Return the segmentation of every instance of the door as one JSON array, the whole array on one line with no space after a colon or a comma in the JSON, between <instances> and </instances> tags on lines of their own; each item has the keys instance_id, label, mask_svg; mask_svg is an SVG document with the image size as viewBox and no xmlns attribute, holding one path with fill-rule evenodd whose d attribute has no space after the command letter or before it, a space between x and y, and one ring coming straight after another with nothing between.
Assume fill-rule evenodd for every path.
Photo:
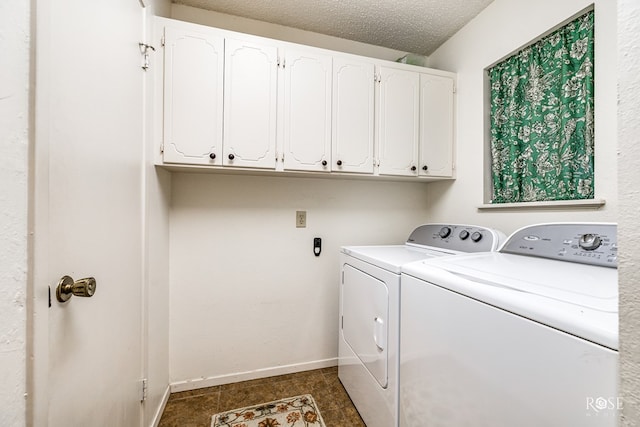
<instances>
[{"instance_id":1,"label":"door","mask_svg":"<svg viewBox=\"0 0 640 427\"><path fill-rule=\"evenodd\" d=\"M387 286L383 281L349 265L345 264L343 268L344 282L342 289L343 318L342 322L343 334L346 342L382 388L386 388L388 384L388 332L389 292Z\"/></svg>"},{"instance_id":2,"label":"door","mask_svg":"<svg viewBox=\"0 0 640 427\"><path fill-rule=\"evenodd\" d=\"M310 51L302 51L286 50L284 66L284 98L283 102L284 116L284 170L302 170L322 172L329 172L331 168L331 95L332 61L331 57Z\"/></svg>"},{"instance_id":3,"label":"door","mask_svg":"<svg viewBox=\"0 0 640 427\"><path fill-rule=\"evenodd\" d=\"M347 58L335 57L334 61L333 92L333 146L332 150L333 160L332 169L335 171L372 174L374 167L373 157L374 143L374 63Z\"/></svg>"},{"instance_id":4,"label":"door","mask_svg":"<svg viewBox=\"0 0 640 427\"><path fill-rule=\"evenodd\" d=\"M420 74L420 157L419 172L421 176L451 177L453 170L454 108L453 79L448 77Z\"/></svg>"},{"instance_id":5,"label":"door","mask_svg":"<svg viewBox=\"0 0 640 427\"><path fill-rule=\"evenodd\" d=\"M217 165L222 165L223 74L224 42L222 37L202 31L177 29L167 26L164 32L165 39L164 56L164 112L163 159L165 163L175 163Z\"/></svg>"},{"instance_id":6,"label":"door","mask_svg":"<svg viewBox=\"0 0 640 427\"><path fill-rule=\"evenodd\" d=\"M386 175L417 176L417 170L419 135L419 74L414 72L385 67L379 67L379 85L378 112L379 116L378 148L379 174Z\"/></svg>"},{"instance_id":7,"label":"door","mask_svg":"<svg viewBox=\"0 0 640 427\"><path fill-rule=\"evenodd\" d=\"M32 401L34 406L31 424L41 426L137 426L141 424L140 382L142 367L142 270L143 75L139 43L143 38L143 10L137 0L98 0L87 2L72 0L37 0L37 38L35 162L34 217L33 334ZM98 281L95 295L89 299L75 296L65 303L56 302L56 284L64 274L77 279L92 276ZM47 299L49 285L51 292L51 308Z\"/></svg>"},{"instance_id":8,"label":"door","mask_svg":"<svg viewBox=\"0 0 640 427\"><path fill-rule=\"evenodd\" d=\"M277 47L254 42L227 38L225 42L224 135L223 162L224 166L238 166L256 168L275 168L276 158L276 124L278 64L277 63Z\"/></svg>"}]
</instances>

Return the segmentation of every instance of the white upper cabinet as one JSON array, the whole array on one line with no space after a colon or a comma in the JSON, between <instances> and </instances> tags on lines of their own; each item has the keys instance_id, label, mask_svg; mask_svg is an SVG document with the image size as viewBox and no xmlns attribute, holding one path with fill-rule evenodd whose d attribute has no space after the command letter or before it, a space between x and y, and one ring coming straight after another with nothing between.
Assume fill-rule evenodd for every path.
<instances>
[{"instance_id":1,"label":"white upper cabinet","mask_svg":"<svg viewBox=\"0 0 640 427\"><path fill-rule=\"evenodd\" d=\"M420 103L419 94L420 76L417 72L381 66L378 69L378 78L379 86L377 126L378 132L377 138L378 150L379 174L385 175L418 176L417 165L419 145L419 131Z\"/></svg>"},{"instance_id":2,"label":"white upper cabinet","mask_svg":"<svg viewBox=\"0 0 640 427\"><path fill-rule=\"evenodd\" d=\"M420 106L421 112L420 153L419 172L421 176L452 177L453 171L454 112L454 83L452 78L443 76L420 74Z\"/></svg>"},{"instance_id":3,"label":"white upper cabinet","mask_svg":"<svg viewBox=\"0 0 640 427\"><path fill-rule=\"evenodd\" d=\"M237 39L225 38L224 93L224 132L223 165L228 166L236 166L256 168L275 168L276 160L276 129L278 54L276 46Z\"/></svg>"},{"instance_id":4,"label":"white upper cabinet","mask_svg":"<svg viewBox=\"0 0 640 427\"><path fill-rule=\"evenodd\" d=\"M333 63L333 104L332 171L372 174L374 170L374 108L375 68L373 63L352 58L336 57Z\"/></svg>"},{"instance_id":5,"label":"white upper cabinet","mask_svg":"<svg viewBox=\"0 0 640 427\"><path fill-rule=\"evenodd\" d=\"M402 177L407 180L433 180L453 178L455 129L455 75L447 72L342 53L254 36L163 18L157 18L158 32L164 39L164 68L158 70L156 90L163 92L163 103L153 115L162 136L157 162L168 165L210 166L212 170L242 168L275 172L300 171L344 175Z\"/></svg>"},{"instance_id":6,"label":"white upper cabinet","mask_svg":"<svg viewBox=\"0 0 640 427\"><path fill-rule=\"evenodd\" d=\"M331 170L331 124L332 57L325 55L319 54L311 50L297 50L285 49L284 60L280 62L284 75L284 93L282 102L283 118L283 140L284 170L290 170L323 171L327 172Z\"/></svg>"},{"instance_id":7,"label":"white upper cabinet","mask_svg":"<svg viewBox=\"0 0 640 427\"><path fill-rule=\"evenodd\" d=\"M166 26L165 30L164 101L163 138L164 142L163 161L167 163L178 163L216 165L221 164L222 148L223 78L224 38L205 32L187 31Z\"/></svg>"}]
</instances>

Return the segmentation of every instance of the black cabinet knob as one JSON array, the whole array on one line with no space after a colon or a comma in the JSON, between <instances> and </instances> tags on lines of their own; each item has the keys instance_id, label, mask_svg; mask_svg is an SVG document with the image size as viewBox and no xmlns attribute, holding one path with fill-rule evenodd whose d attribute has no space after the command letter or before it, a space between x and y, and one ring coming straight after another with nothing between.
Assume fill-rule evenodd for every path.
<instances>
[{"instance_id":1,"label":"black cabinet knob","mask_svg":"<svg viewBox=\"0 0 640 427\"><path fill-rule=\"evenodd\" d=\"M339 160L336 162L338 166L341 166L342 165L342 161L340 160Z\"/></svg>"},{"instance_id":2,"label":"black cabinet knob","mask_svg":"<svg viewBox=\"0 0 640 427\"><path fill-rule=\"evenodd\" d=\"M423 171L427 171L428 169L428 168L425 164L422 168Z\"/></svg>"},{"instance_id":3,"label":"black cabinet knob","mask_svg":"<svg viewBox=\"0 0 640 427\"><path fill-rule=\"evenodd\" d=\"M324 160L321 162L322 166L326 166L327 164L327 162L328 161Z\"/></svg>"},{"instance_id":4,"label":"black cabinet knob","mask_svg":"<svg viewBox=\"0 0 640 427\"><path fill-rule=\"evenodd\" d=\"M234 154L229 154L228 156L229 160L233 160L235 158Z\"/></svg>"},{"instance_id":5,"label":"black cabinet knob","mask_svg":"<svg viewBox=\"0 0 640 427\"><path fill-rule=\"evenodd\" d=\"M417 167L416 169L416 166L412 166L411 169L412 171L416 171Z\"/></svg>"},{"instance_id":6,"label":"black cabinet knob","mask_svg":"<svg viewBox=\"0 0 640 427\"><path fill-rule=\"evenodd\" d=\"M212 158L212 160L216 158L216 154L214 153L210 153L209 156L211 160Z\"/></svg>"}]
</instances>

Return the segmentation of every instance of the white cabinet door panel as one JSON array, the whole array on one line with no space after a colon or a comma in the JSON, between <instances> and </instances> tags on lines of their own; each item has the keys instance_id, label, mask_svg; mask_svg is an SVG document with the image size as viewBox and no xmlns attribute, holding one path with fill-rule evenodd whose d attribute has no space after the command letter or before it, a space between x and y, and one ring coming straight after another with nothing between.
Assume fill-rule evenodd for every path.
<instances>
[{"instance_id":1,"label":"white cabinet door panel","mask_svg":"<svg viewBox=\"0 0 640 427\"><path fill-rule=\"evenodd\" d=\"M452 176L454 125L454 107L453 78L422 74L420 78L421 125L420 150L420 176L431 176L448 177Z\"/></svg>"},{"instance_id":2,"label":"white cabinet door panel","mask_svg":"<svg viewBox=\"0 0 640 427\"><path fill-rule=\"evenodd\" d=\"M408 176L417 175L418 146L419 142L419 74L409 71L392 68L379 67L380 81L379 85L378 148L379 173L383 175L397 175Z\"/></svg>"},{"instance_id":3,"label":"white cabinet door panel","mask_svg":"<svg viewBox=\"0 0 640 427\"><path fill-rule=\"evenodd\" d=\"M220 164L222 136L223 76L224 39L215 35L166 27L165 32L164 131L164 144L163 161L169 163L208 164Z\"/></svg>"},{"instance_id":4,"label":"white cabinet door panel","mask_svg":"<svg viewBox=\"0 0 640 427\"><path fill-rule=\"evenodd\" d=\"M227 38L225 48L224 117L224 134L223 165L228 166L237 166L257 168L275 168L275 161L277 89L277 50L275 46L262 45L251 42Z\"/></svg>"},{"instance_id":5,"label":"white cabinet door panel","mask_svg":"<svg viewBox=\"0 0 640 427\"><path fill-rule=\"evenodd\" d=\"M332 58L311 52L293 51L288 50L285 55L284 68L284 98L283 102L284 116L284 168L290 170L330 171L331 153L331 100Z\"/></svg>"},{"instance_id":6,"label":"white cabinet door panel","mask_svg":"<svg viewBox=\"0 0 640 427\"><path fill-rule=\"evenodd\" d=\"M375 72L373 63L337 57L334 61L333 94L333 145L332 149L333 163L332 168L335 171L373 174L374 134L374 106Z\"/></svg>"}]
</instances>

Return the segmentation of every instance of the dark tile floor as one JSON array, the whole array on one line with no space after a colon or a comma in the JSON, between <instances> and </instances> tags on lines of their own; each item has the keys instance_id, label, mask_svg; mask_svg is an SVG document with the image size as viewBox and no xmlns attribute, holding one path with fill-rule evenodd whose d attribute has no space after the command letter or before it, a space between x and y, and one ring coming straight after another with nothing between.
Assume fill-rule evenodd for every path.
<instances>
[{"instance_id":1,"label":"dark tile floor","mask_svg":"<svg viewBox=\"0 0 640 427\"><path fill-rule=\"evenodd\" d=\"M217 386L171 394L160 422L160 427L210 427L212 415L220 412L304 394L311 394L316 402L327 427L366 427L352 403L337 376L337 367L327 368Z\"/></svg>"}]
</instances>

